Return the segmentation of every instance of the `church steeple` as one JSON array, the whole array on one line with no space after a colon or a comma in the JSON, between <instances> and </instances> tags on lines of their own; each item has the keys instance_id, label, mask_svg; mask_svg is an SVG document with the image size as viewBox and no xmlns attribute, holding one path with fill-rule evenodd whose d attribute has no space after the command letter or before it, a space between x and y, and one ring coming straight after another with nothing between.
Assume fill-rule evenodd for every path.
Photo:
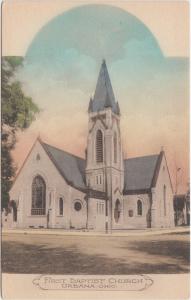
<instances>
[{"instance_id":1,"label":"church steeple","mask_svg":"<svg viewBox=\"0 0 191 300\"><path fill-rule=\"evenodd\" d=\"M91 105L91 111L93 112L97 112L103 110L106 108L111 107L111 108L113 112L118 114L117 111L117 103L116 103L114 94L110 79L105 60L103 60L102 63L99 74L96 87L95 92Z\"/></svg>"},{"instance_id":2,"label":"church steeple","mask_svg":"<svg viewBox=\"0 0 191 300\"><path fill-rule=\"evenodd\" d=\"M86 173L86 181L89 189L105 193L107 198L106 205L107 221L106 228L112 228L112 222L116 223L114 219L116 208L116 204L123 203L122 197L124 185L124 163L122 149L122 143L120 131L120 111L118 102L115 99L105 60L103 60L100 70L98 78L94 97L90 99L88 111L89 113L88 127L87 150Z\"/></svg>"}]
</instances>

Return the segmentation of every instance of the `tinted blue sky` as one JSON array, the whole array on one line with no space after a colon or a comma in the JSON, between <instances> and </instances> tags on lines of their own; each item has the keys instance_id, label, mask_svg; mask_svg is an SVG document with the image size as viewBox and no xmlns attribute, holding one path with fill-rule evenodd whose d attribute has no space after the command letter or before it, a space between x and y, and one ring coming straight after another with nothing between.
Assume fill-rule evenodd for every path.
<instances>
[{"instance_id":1,"label":"tinted blue sky","mask_svg":"<svg viewBox=\"0 0 191 300\"><path fill-rule=\"evenodd\" d=\"M187 160L188 154L188 58L168 58L164 56L155 38L147 27L138 19L125 11L111 6L95 5L89 5L76 8L62 14L55 18L41 29L32 42L26 54L24 68L20 75L27 93L31 95L43 110L38 119L28 131L41 132L42 136L50 142L75 153L83 156L86 141L87 127L87 110L89 99L94 91L102 59L105 57L116 98L120 105L122 114L122 130L125 156L135 156L159 152L162 145L166 150L169 157L172 171L173 171L174 161L183 167L184 171L188 176ZM181 157L184 152L184 159Z\"/></svg>"}]
</instances>

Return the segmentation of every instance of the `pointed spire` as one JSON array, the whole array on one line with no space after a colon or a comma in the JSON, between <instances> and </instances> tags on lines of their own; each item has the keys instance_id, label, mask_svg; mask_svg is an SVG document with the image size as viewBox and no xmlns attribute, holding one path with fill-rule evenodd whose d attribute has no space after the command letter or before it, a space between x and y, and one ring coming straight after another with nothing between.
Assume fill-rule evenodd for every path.
<instances>
[{"instance_id":1,"label":"pointed spire","mask_svg":"<svg viewBox=\"0 0 191 300\"><path fill-rule=\"evenodd\" d=\"M88 110L88 114L89 113L93 111L93 101L91 96L90 98Z\"/></svg>"},{"instance_id":2,"label":"pointed spire","mask_svg":"<svg viewBox=\"0 0 191 300\"><path fill-rule=\"evenodd\" d=\"M113 91L106 64L105 60L103 60L102 63L99 74L98 78L95 92L93 100L93 110L95 111L99 111L104 109L104 107L111 107L114 113L115 109L115 104L116 106L115 97Z\"/></svg>"},{"instance_id":3,"label":"pointed spire","mask_svg":"<svg viewBox=\"0 0 191 300\"><path fill-rule=\"evenodd\" d=\"M102 61L102 65L103 65L107 68L106 64L106 60L104 58Z\"/></svg>"},{"instance_id":4,"label":"pointed spire","mask_svg":"<svg viewBox=\"0 0 191 300\"><path fill-rule=\"evenodd\" d=\"M110 98L108 94L108 93L107 91L106 95L104 107L107 108L111 107L112 109L112 104L110 100Z\"/></svg>"}]
</instances>

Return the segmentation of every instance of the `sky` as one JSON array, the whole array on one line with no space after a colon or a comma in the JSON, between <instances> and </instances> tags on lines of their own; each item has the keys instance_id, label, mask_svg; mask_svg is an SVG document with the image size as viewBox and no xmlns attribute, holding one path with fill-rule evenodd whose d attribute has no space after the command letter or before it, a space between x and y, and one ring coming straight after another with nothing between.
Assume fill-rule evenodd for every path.
<instances>
[{"instance_id":1,"label":"sky","mask_svg":"<svg viewBox=\"0 0 191 300\"><path fill-rule=\"evenodd\" d=\"M18 143L13 155L19 168L38 134L42 139L51 144L83 157L86 145L88 116L87 111L89 100L94 93L100 66L103 58L105 58L116 99L119 103L121 111L121 129L124 153L125 158L159 153L161 149L165 150L171 175L174 183L176 165L181 168L178 180L179 185L178 191L183 192L187 189L188 175L188 131L189 115L188 111L189 95L189 78L187 42L187 37L183 31L182 44L184 49L179 46L180 36L174 34L174 45L177 45L177 55L166 46L162 47L164 43L158 38L158 34L154 34L157 20L153 21L154 27L146 25L143 21L144 17L140 18L128 12L128 7L124 8L124 2L122 8L111 5L80 5L64 11L60 8L59 14L43 24L38 30L34 29L35 35L31 33L32 40L25 38L27 46L20 51L22 43L14 49L8 37L5 43L4 53L8 55L25 55L24 66L17 75L22 84L26 94L31 96L41 109L40 114L28 130L18 135ZM171 3L171 13L167 9L164 21L169 19L175 25L180 25L179 15L186 11L184 4L177 11ZM134 3L135 8L140 11L141 6L150 23L151 10L145 8L144 3ZM170 27L167 22L160 27L164 28L160 30L165 32L165 24L169 31ZM183 19L184 31L188 30ZM8 14L10 7L3 9ZM158 13L155 6L154 17ZM22 1L16 2L22 7ZM133 3L129 9L132 11ZM13 31L13 26L8 29ZM20 8L17 5L17 13ZM172 45L172 39L168 41ZM162 11L165 12L165 5Z\"/></svg>"}]
</instances>

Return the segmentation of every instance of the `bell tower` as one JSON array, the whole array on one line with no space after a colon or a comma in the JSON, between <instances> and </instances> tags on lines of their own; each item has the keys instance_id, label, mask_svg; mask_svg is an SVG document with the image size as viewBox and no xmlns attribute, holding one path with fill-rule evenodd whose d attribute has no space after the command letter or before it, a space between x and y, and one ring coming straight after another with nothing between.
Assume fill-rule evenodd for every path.
<instances>
[{"instance_id":1,"label":"bell tower","mask_svg":"<svg viewBox=\"0 0 191 300\"><path fill-rule=\"evenodd\" d=\"M88 127L87 150L86 182L89 188L98 191L102 191L106 193L107 197L107 211L108 227L113 228L112 222L115 222L115 202L118 201L121 205L124 182L124 170L120 129L120 111L118 102L116 102L106 64L105 60L103 60L99 74L95 91L94 97L90 99L88 111L89 116Z\"/></svg>"}]
</instances>

